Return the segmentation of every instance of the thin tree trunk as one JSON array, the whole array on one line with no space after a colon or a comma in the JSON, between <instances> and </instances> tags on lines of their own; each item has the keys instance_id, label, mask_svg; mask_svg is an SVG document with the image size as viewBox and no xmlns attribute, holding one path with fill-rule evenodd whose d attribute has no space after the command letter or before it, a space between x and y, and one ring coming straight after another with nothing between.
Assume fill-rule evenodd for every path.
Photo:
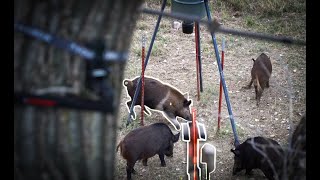
<instances>
[{"instance_id":1,"label":"thin tree trunk","mask_svg":"<svg viewBox=\"0 0 320 180\"><path fill-rule=\"evenodd\" d=\"M107 64L110 72L107 77L107 81L113 91L113 100L112 105L116 108L110 113L103 113L95 111L82 111L74 109L56 108L46 108L23 105L14 105L14 179L76 179L113 179L117 122L124 67L124 63ZM104 40L107 50L123 53L128 51L137 19L139 14L137 10L143 1L121 0L95 0L91 1L81 0L72 0L68 1L56 0L41 1L37 0L14 0L14 17L16 21L22 22L27 25L34 26L44 31L76 42L83 45L96 39ZM67 51L59 49L19 32L14 32L14 91L34 93L41 89L60 86L70 89L75 95L83 97L88 94L95 94L85 87L86 61L77 55L71 55Z\"/></svg>"}]
</instances>

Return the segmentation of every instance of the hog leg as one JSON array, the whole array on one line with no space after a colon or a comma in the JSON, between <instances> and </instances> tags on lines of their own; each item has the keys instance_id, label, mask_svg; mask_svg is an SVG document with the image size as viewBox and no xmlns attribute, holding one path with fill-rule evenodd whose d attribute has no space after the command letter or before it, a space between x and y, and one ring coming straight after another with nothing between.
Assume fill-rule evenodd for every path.
<instances>
[{"instance_id":1,"label":"hog leg","mask_svg":"<svg viewBox=\"0 0 320 180\"><path fill-rule=\"evenodd\" d=\"M132 163L127 161L126 171L127 173L127 180L131 180L132 178L131 177L131 173L135 173L135 170L133 168L135 163Z\"/></svg>"},{"instance_id":2,"label":"hog leg","mask_svg":"<svg viewBox=\"0 0 320 180\"><path fill-rule=\"evenodd\" d=\"M133 110L133 111L130 115L133 120L137 119L136 118L136 115L134 109ZM132 102L132 101L128 101L127 104L128 110L130 113L130 109Z\"/></svg>"},{"instance_id":3,"label":"hog leg","mask_svg":"<svg viewBox=\"0 0 320 180\"><path fill-rule=\"evenodd\" d=\"M253 80L252 78L248 85L243 87L243 89L250 89L252 85L253 81Z\"/></svg>"},{"instance_id":4,"label":"hog leg","mask_svg":"<svg viewBox=\"0 0 320 180\"><path fill-rule=\"evenodd\" d=\"M266 88L269 88L269 81L267 81L266 84Z\"/></svg>"},{"instance_id":5,"label":"hog leg","mask_svg":"<svg viewBox=\"0 0 320 180\"><path fill-rule=\"evenodd\" d=\"M259 107L260 103L260 99L257 99L256 104L257 107Z\"/></svg>"},{"instance_id":6,"label":"hog leg","mask_svg":"<svg viewBox=\"0 0 320 180\"><path fill-rule=\"evenodd\" d=\"M151 114L151 113L147 107L147 106L144 105L144 109L145 115L146 113L149 117Z\"/></svg>"},{"instance_id":7,"label":"hog leg","mask_svg":"<svg viewBox=\"0 0 320 180\"><path fill-rule=\"evenodd\" d=\"M180 128L180 124L177 119L175 115L171 113L168 113L164 112L164 115L168 121L172 124L177 131L180 131L181 127Z\"/></svg>"},{"instance_id":8,"label":"hog leg","mask_svg":"<svg viewBox=\"0 0 320 180\"><path fill-rule=\"evenodd\" d=\"M275 179L272 174L268 173L264 173L268 180L274 180Z\"/></svg>"},{"instance_id":9,"label":"hog leg","mask_svg":"<svg viewBox=\"0 0 320 180\"><path fill-rule=\"evenodd\" d=\"M144 158L142 162L144 166L147 166L147 158L145 160Z\"/></svg>"},{"instance_id":10,"label":"hog leg","mask_svg":"<svg viewBox=\"0 0 320 180\"><path fill-rule=\"evenodd\" d=\"M130 109L132 102L133 101L127 101L127 105L128 109Z\"/></svg>"},{"instance_id":11,"label":"hog leg","mask_svg":"<svg viewBox=\"0 0 320 180\"><path fill-rule=\"evenodd\" d=\"M160 153L158 154L161 162L161 166L165 167L166 165L164 158L164 154L162 153Z\"/></svg>"},{"instance_id":12,"label":"hog leg","mask_svg":"<svg viewBox=\"0 0 320 180\"><path fill-rule=\"evenodd\" d=\"M126 168L127 176L127 180L131 180L131 168L127 166Z\"/></svg>"},{"instance_id":13,"label":"hog leg","mask_svg":"<svg viewBox=\"0 0 320 180\"><path fill-rule=\"evenodd\" d=\"M259 107L260 100L261 96L261 92L259 92L257 87L255 87L255 91L256 97L255 96L256 102L256 106Z\"/></svg>"}]
</instances>

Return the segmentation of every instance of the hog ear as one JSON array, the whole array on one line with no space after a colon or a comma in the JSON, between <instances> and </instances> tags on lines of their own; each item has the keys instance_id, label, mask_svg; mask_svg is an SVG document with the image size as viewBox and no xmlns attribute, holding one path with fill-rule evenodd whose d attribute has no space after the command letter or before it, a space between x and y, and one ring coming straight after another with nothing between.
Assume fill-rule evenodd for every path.
<instances>
[{"instance_id":1,"label":"hog ear","mask_svg":"<svg viewBox=\"0 0 320 180\"><path fill-rule=\"evenodd\" d=\"M232 152L236 155L234 156L239 156L240 155L240 151L235 149L231 149L231 153Z\"/></svg>"},{"instance_id":2,"label":"hog ear","mask_svg":"<svg viewBox=\"0 0 320 180\"><path fill-rule=\"evenodd\" d=\"M191 103L193 101L189 100L184 100L184 107L188 107Z\"/></svg>"},{"instance_id":3,"label":"hog ear","mask_svg":"<svg viewBox=\"0 0 320 180\"><path fill-rule=\"evenodd\" d=\"M179 140L180 132L178 133L175 135L174 135L173 139L173 143L177 142Z\"/></svg>"},{"instance_id":4,"label":"hog ear","mask_svg":"<svg viewBox=\"0 0 320 180\"><path fill-rule=\"evenodd\" d=\"M189 97L189 96L188 92L184 93L183 95L187 100Z\"/></svg>"},{"instance_id":5,"label":"hog ear","mask_svg":"<svg viewBox=\"0 0 320 180\"><path fill-rule=\"evenodd\" d=\"M131 85L132 82L128 79L126 79L123 81L123 85L126 86Z\"/></svg>"}]
</instances>

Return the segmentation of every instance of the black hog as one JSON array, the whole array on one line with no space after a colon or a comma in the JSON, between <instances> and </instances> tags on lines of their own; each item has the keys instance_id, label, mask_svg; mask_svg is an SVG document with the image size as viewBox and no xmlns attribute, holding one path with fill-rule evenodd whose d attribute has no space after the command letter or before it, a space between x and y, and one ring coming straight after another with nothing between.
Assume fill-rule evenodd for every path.
<instances>
[{"instance_id":1,"label":"black hog","mask_svg":"<svg viewBox=\"0 0 320 180\"><path fill-rule=\"evenodd\" d=\"M122 141L118 144L117 149L120 147L120 152L123 158L126 159L127 163L126 172L127 170L127 179L131 179L131 173L134 173L135 171L133 168L137 160L142 160L144 166L147 166L147 159L154 156L154 155L158 154L161 162L161 166L167 166L164 159L164 155L171 157L173 156L173 151L174 143L179 140L180 132L178 134L174 135L171 130L166 124L162 123L155 123L148 126L143 126L133 130L126 135Z\"/></svg>"},{"instance_id":2,"label":"black hog","mask_svg":"<svg viewBox=\"0 0 320 180\"><path fill-rule=\"evenodd\" d=\"M281 171L283 163L283 158L284 152L279 143L269 138L259 137L255 137L253 138L249 138L244 142L235 148L230 151L234 153L234 158L233 175L245 169L246 171L246 175L250 174L252 169L260 169L269 180L274 180L276 176L281 176ZM272 168L272 164L275 171L275 173ZM251 144L254 143L255 147Z\"/></svg>"},{"instance_id":3,"label":"black hog","mask_svg":"<svg viewBox=\"0 0 320 180\"><path fill-rule=\"evenodd\" d=\"M257 106L259 106L260 100L263 92L265 88L269 88L269 81L272 71L272 65L270 59L266 54L262 53L256 60L252 58L253 62L254 62L253 66L251 70L251 80L249 84L245 88L249 89L250 88L251 88L252 83L254 84L256 97L256 102Z\"/></svg>"},{"instance_id":4,"label":"black hog","mask_svg":"<svg viewBox=\"0 0 320 180\"><path fill-rule=\"evenodd\" d=\"M176 130L180 131L180 124L177 120L177 117L180 117L186 120L191 121L192 119L190 109L190 105L192 101L187 99L180 91L173 87L167 84L165 84L156 79L149 77L145 77L144 94L144 107L145 113L149 115L151 114L148 108L155 110L161 111L168 121L174 126ZM127 89L128 94L132 99L126 103L129 109L131 105L138 82L139 77L137 77L133 80L124 80L123 84ZM141 105L141 90L136 101L135 105ZM134 113L134 120L136 115Z\"/></svg>"}]
</instances>

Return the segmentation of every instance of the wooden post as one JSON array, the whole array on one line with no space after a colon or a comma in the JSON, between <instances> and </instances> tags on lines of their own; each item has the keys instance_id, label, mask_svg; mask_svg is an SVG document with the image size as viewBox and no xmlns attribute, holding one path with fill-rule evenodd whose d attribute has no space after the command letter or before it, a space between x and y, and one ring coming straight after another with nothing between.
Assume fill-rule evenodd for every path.
<instances>
[{"instance_id":1,"label":"wooden post","mask_svg":"<svg viewBox=\"0 0 320 180\"><path fill-rule=\"evenodd\" d=\"M144 126L144 120L143 122L144 118L144 78L145 64L145 60L144 62L145 58L145 36L143 33L142 38L142 72L141 79L142 77L141 82L142 80L141 89L141 120L140 125L143 126Z\"/></svg>"},{"instance_id":2,"label":"wooden post","mask_svg":"<svg viewBox=\"0 0 320 180\"><path fill-rule=\"evenodd\" d=\"M218 113L218 132L220 129L221 114L221 110L222 94L222 82L221 82L222 80L220 79L220 85L219 98ZM225 42L223 37L222 47L221 62L221 67L223 71L224 58L224 54Z\"/></svg>"}]
</instances>

